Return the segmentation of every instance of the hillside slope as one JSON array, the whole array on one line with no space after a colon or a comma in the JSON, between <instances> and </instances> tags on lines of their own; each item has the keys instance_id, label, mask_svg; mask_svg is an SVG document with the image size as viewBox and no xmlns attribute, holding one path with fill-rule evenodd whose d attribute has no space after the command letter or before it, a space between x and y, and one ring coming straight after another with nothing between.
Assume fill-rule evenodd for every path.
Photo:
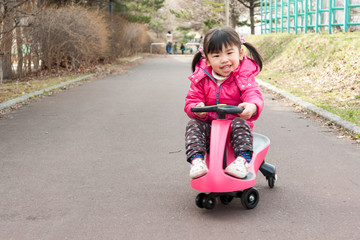
<instances>
[{"instance_id":1,"label":"hillside slope","mask_svg":"<svg viewBox=\"0 0 360 240\"><path fill-rule=\"evenodd\" d=\"M321 34L267 34L248 37L247 41L253 44L260 52L263 55L265 64L263 70L258 77L305 100L336 114L360 126L360 32L353 33Z\"/></svg>"}]
</instances>

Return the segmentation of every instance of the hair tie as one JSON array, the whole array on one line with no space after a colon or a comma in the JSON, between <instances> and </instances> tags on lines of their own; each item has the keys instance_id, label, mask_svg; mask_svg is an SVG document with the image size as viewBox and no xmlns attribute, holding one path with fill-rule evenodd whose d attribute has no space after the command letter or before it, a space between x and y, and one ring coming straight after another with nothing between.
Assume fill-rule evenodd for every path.
<instances>
[{"instance_id":1,"label":"hair tie","mask_svg":"<svg viewBox=\"0 0 360 240\"><path fill-rule=\"evenodd\" d=\"M202 57L206 56L204 54L204 50L202 46L201 45L198 49L201 54Z\"/></svg>"},{"instance_id":2,"label":"hair tie","mask_svg":"<svg viewBox=\"0 0 360 240\"><path fill-rule=\"evenodd\" d=\"M245 44L246 43L245 38L240 38L240 42L243 44Z\"/></svg>"}]
</instances>

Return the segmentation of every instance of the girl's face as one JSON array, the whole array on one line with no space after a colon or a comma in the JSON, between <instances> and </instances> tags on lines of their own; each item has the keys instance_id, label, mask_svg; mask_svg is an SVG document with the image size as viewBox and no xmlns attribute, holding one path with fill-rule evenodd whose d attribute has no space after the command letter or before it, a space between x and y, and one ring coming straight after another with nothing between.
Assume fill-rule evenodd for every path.
<instances>
[{"instance_id":1,"label":"girl's face","mask_svg":"<svg viewBox=\"0 0 360 240\"><path fill-rule=\"evenodd\" d=\"M225 77L230 75L230 73L236 69L239 65L239 60L243 60L243 49L240 49L236 46L234 45L226 47L224 45L221 52L211 53L207 55L207 62L217 74L218 74Z\"/></svg>"}]
</instances>

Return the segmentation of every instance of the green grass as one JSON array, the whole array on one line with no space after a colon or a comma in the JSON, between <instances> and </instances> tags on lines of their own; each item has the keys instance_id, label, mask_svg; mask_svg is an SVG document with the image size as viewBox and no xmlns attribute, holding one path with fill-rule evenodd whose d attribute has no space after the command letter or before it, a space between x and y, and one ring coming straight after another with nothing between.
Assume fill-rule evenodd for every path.
<instances>
[{"instance_id":1,"label":"green grass","mask_svg":"<svg viewBox=\"0 0 360 240\"><path fill-rule=\"evenodd\" d=\"M344 109L334 108L331 106L326 104L324 105L320 105L320 107L341 117L342 118L354 123L359 126L360 126L360 112L358 108Z\"/></svg>"}]
</instances>

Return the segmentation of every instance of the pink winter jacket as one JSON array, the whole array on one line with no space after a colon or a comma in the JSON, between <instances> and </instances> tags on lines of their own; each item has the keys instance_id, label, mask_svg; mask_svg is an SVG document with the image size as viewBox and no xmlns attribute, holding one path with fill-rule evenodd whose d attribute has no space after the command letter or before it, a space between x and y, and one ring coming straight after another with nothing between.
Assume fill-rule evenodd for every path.
<instances>
[{"instance_id":1,"label":"pink winter jacket","mask_svg":"<svg viewBox=\"0 0 360 240\"><path fill-rule=\"evenodd\" d=\"M190 109L198 104L198 103L203 102L206 106L220 104L224 104L237 106L243 102L254 103L257 107L257 113L250 119L246 120L252 130L253 128L253 121L258 118L263 108L264 104L263 98L259 87L255 81L255 76L261 71L255 61L244 55L244 59L240 63L238 68L232 72L228 78L218 87L216 80L212 75L212 68L206 64L206 60L202 59L196 66L193 74L189 78L191 82L190 88L186 97L184 110L190 118L194 118L210 122L218 117L216 113L208 113L206 117L202 119L197 117ZM227 114L226 118L231 120L239 116L232 114Z\"/></svg>"}]
</instances>

